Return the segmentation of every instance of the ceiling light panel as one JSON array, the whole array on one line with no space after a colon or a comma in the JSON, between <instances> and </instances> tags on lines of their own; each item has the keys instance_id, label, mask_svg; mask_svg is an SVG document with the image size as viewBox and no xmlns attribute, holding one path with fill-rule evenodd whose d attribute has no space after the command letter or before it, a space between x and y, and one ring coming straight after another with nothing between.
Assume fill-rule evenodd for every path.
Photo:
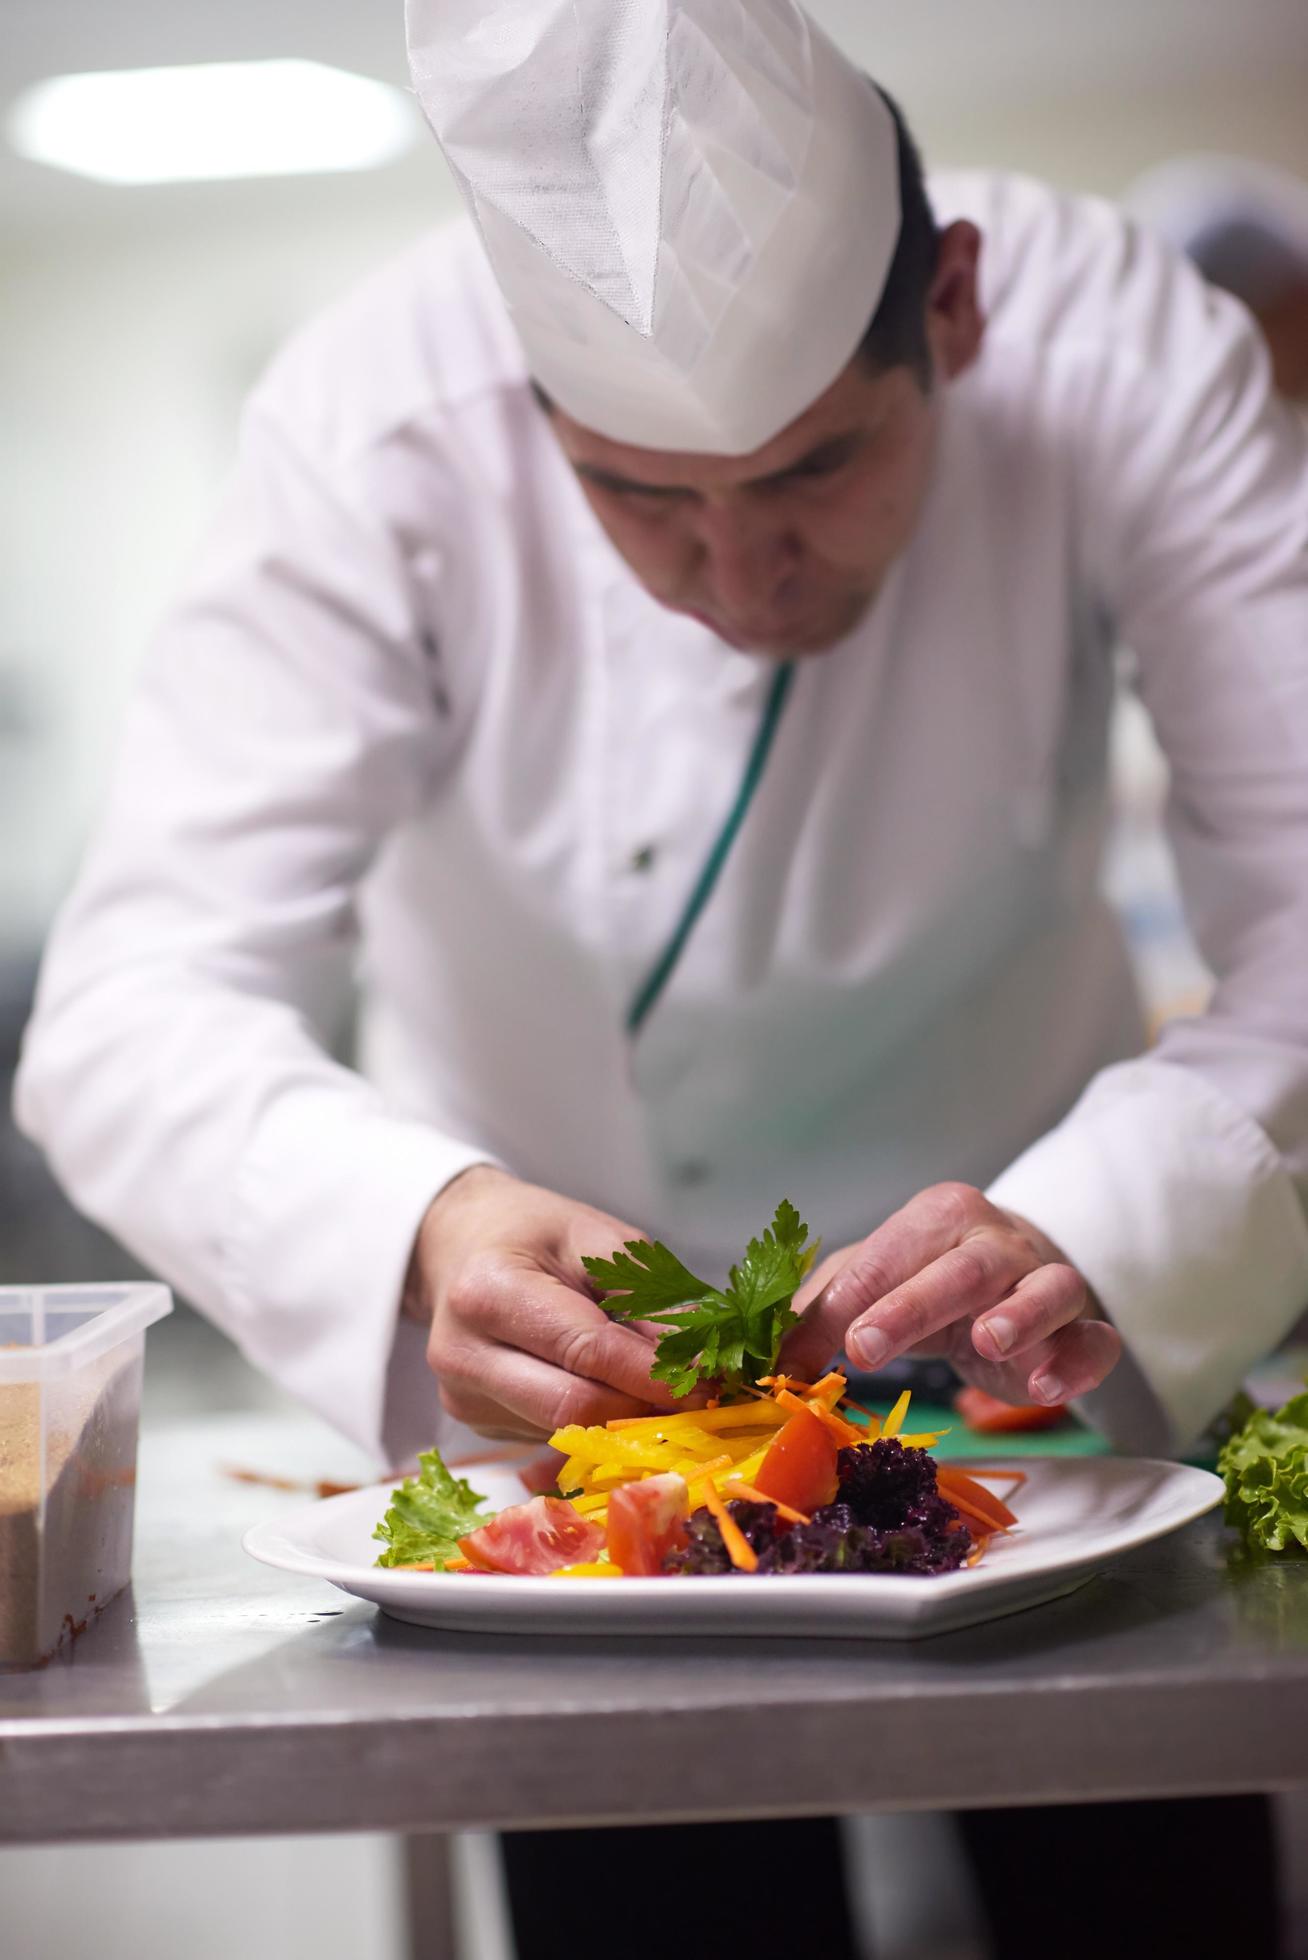
<instances>
[{"instance_id":1,"label":"ceiling light panel","mask_svg":"<svg viewBox=\"0 0 1308 1960\"><path fill-rule=\"evenodd\" d=\"M316 62L292 59L72 74L42 80L16 101L7 120L8 141L22 156L105 183L135 185L366 170L391 162L411 147L422 128L416 108L405 92L383 83Z\"/></svg>"}]
</instances>

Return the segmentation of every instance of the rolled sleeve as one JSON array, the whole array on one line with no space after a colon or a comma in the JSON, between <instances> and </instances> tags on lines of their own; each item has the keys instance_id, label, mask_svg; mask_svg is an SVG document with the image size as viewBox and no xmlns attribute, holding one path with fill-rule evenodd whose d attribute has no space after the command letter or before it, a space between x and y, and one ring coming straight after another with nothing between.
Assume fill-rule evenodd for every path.
<instances>
[{"instance_id":1,"label":"rolled sleeve","mask_svg":"<svg viewBox=\"0 0 1308 1960\"><path fill-rule=\"evenodd\" d=\"M1186 1449L1233 1394L1250 1366L1276 1344L1308 1296L1308 1227L1292 1180L1266 1134L1246 1113L1201 1077L1154 1057L1121 1065L1099 1076L1067 1119L1004 1172L989 1191L993 1201L1030 1219L1054 1241L1091 1286L1123 1337L1129 1357L1124 1370L1084 1403L1083 1413L1121 1448L1170 1452Z\"/></svg>"}]
</instances>

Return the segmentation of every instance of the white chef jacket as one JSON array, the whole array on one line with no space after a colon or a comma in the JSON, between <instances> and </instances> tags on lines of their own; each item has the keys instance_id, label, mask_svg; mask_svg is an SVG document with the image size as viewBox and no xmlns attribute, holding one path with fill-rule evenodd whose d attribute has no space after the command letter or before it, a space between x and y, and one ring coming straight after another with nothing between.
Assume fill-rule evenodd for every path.
<instances>
[{"instance_id":1,"label":"white chef jacket","mask_svg":"<svg viewBox=\"0 0 1308 1960\"><path fill-rule=\"evenodd\" d=\"M744 829L668 988L635 1040L625 1016L675 927L741 783L776 669L655 604L608 544L529 391L523 356L469 228L434 235L306 331L278 361L249 407L237 475L189 587L158 638L134 701L108 810L48 952L16 1106L76 1201L209 1312L255 1362L391 1461L443 1432L417 1329L396 1330L397 1304L415 1230L432 1196L467 1165L487 1159L660 1235L716 1275L786 1195L832 1247L858 1239L924 1185L961 1177L1037 1223L1083 1272L1125 1335L1131 1362L1091 1404L1111 1435L1135 1448L1186 1444L1308 1299L1308 470L1303 429L1278 407L1248 318L1110 209L1017 180L974 175L937 184L939 211L980 223L989 332L978 365L941 394L941 446L918 532L865 622L828 655L802 663ZM1119 927L1098 893L1114 636L1130 642L1173 776L1169 821L1191 924L1218 982L1210 1012L1172 1025L1148 1055ZM328 1058L323 1022L339 971L357 957L367 1006L362 1072Z\"/></svg>"}]
</instances>

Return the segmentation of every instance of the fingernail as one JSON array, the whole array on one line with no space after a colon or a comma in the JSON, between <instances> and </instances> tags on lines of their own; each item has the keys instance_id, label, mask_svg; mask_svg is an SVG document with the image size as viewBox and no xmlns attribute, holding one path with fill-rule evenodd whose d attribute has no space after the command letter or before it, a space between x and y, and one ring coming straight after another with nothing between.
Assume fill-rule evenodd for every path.
<instances>
[{"instance_id":1,"label":"fingernail","mask_svg":"<svg viewBox=\"0 0 1308 1960\"><path fill-rule=\"evenodd\" d=\"M872 1373L883 1365L891 1353L893 1344L888 1336L874 1325L854 1331L847 1340L847 1351L855 1364Z\"/></svg>"},{"instance_id":2,"label":"fingernail","mask_svg":"<svg viewBox=\"0 0 1308 1960\"><path fill-rule=\"evenodd\" d=\"M1029 1385L1031 1391L1040 1401L1050 1405L1062 1402L1068 1399L1068 1392L1065 1384L1057 1375L1043 1374L1032 1379Z\"/></svg>"},{"instance_id":3,"label":"fingernail","mask_svg":"<svg viewBox=\"0 0 1308 1960\"><path fill-rule=\"evenodd\" d=\"M991 1346L995 1352L1002 1355L1007 1353L1014 1347L1017 1337L1017 1330L1011 1319L1001 1314L988 1315L980 1324L980 1328L989 1336Z\"/></svg>"}]
</instances>

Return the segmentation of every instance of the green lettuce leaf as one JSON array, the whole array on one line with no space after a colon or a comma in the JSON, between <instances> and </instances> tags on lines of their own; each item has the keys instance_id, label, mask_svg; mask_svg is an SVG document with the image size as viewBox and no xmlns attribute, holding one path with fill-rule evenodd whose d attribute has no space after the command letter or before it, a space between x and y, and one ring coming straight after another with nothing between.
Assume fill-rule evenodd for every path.
<instances>
[{"instance_id":1,"label":"green lettuce leaf","mask_svg":"<svg viewBox=\"0 0 1308 1960\"><path fill-rule=\"evenodd\" d=\"M434 1450L419 1456L419 1475L393 1491L390 1507L372 1536L388 1545L376 1562L380 1568L433 1562L440 1571L445 1561L458 1555L458 1539L487 1522L492 1514L479 1509L488 1500L448 1470L438 1452Z\"/></svg>"},{"instance_id":2,"label":"green lettuce leaf","mask_svg":"<svg viewBox=\"0 0 1308 1960\"><path fill-rule=\"evenodd\" d=\"M1308 1392L1291 1399L1277 1414L1258 1410L1222 1449L1217 1465L1226 1485L1226 1522L1240 1529L1250 1547L1267 1552L1308 1552Z\"/></svg>"},{"instance_id":3,"label":"green lettuce leaf","mask_svg":"<svg viewBox=\"0 0 1308 1960\"><path fill-rule=\"evenodd\" d=\"M768 1231L751 1241L738 1265L732 1267L728 1287L720 1290L697 1278L660 1242L633 1241L609 1259L585 1258L582 1264L599 1291L606 1296L604 1308L615 1320L643 1320L671 1328L656 1346L652 1377L668 1384L674 1396L683 1397L701 1382L716 1384L722 1392L736 1392L774 1371L781 1342L798 1319L790 1301L813 1265L820 1246L807 1244L808 1229L791 1203L782 1202Z\"/></svg>"}]
</instances>

